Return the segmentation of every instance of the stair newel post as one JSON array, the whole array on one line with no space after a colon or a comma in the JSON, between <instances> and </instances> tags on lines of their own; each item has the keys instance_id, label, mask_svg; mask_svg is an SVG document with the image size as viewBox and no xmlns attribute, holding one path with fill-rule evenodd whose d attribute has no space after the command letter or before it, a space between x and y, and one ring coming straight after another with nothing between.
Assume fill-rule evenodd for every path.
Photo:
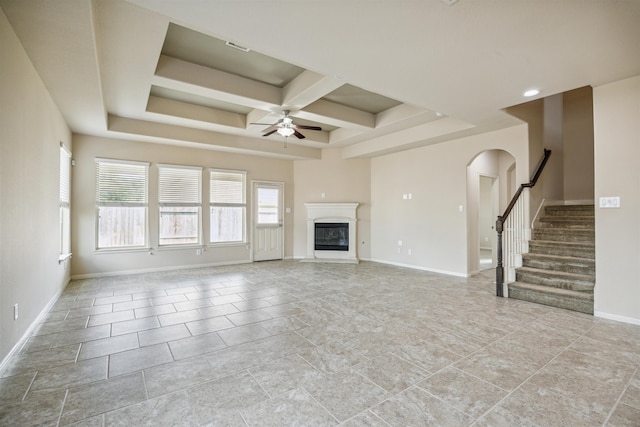
<instances>
[{"instance_id":1,"label":"stair newel post","mask_svg":"<svg viewBox=\"0 0 640 427\"><path fill-rule=\"evenodd\" d=\"M503 297L504 272L503 261L503 241L502 237L503 231L503 225L504 221L502 216L498 216L496 221L497 241L497 256L496 279L496 297Z\"/></svg>"}]
</instances>

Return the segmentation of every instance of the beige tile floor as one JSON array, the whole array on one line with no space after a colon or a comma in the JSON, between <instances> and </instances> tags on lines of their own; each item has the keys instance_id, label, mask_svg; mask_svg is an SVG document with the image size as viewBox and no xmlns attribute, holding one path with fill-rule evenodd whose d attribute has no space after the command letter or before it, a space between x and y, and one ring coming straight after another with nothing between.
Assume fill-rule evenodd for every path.
<instances>
[{"instance_id":1,"label":"beige tile floor","mask_svg":"<svg viewBox=\"0 0 640 427\"><path fill-rule=\"evenodd\" d=\"M402 426L558 426L640 426L640 327L494 296L491 270L467 280L367 262L356 265L278 262L73 281L18 354L0 371L0 425L77 425L84 426L138 425L280 426L289 425Z\"/></svg>"}]
</instances>

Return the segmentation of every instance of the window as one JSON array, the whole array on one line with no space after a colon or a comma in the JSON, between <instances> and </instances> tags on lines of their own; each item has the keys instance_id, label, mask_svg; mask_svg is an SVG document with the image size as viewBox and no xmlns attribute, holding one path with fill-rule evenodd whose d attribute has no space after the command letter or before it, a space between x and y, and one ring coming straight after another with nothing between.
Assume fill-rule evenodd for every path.
<instances>
[{"instance_id":1,"label":"window","mask_svg":"<svg viewBox=\"0 0 640 427\"><path fill-rule=\"evenodd\" d=\"M246 188L246 172L218 170L210 170L210 243L246 242Z\"/></svg>"},{"instance_id":2,"label":"window","mask_svg":"<svg viewBox=\"0 0 640 427\"><path fill-rule=\"evenodd\" d=\"M263 186L257 187L257 224L264 225L272 225L279 224L280 220L279 216L280 210L279 206L280 202L280 189Z\"/></svg>"},{"instance_id":3,"label":"window","mask_svg":"<svg viewBox=\"0 0 640 427\"><path fill-rule=\"evenodd\" d=\"M159 165L159 245L176 245L197 244L201 242L200 224L202 168L198 167Z\"/></svg>"},{"instance_id":4,"label":"window","mask_svg":"<svg viewBox=\"0 0 640 427\"><path fill-rule=\"evenodd\" d=\"M97 249L114 248L126 248L147 247L148 168L148 163L101 159L96 159L96 200L97 222Z\"/></svg>"},{"instance_id":5,"label":"window","mask_svg":"<svg viewBox=\"0 0 640 427\"><path fill-rule=\"evenodd\" d=\"M70 232L70 191L71 169L71 153L60 143L59 200L60 238L60 261L69 257L71 253Z\"/></svg>"}]
</instances>

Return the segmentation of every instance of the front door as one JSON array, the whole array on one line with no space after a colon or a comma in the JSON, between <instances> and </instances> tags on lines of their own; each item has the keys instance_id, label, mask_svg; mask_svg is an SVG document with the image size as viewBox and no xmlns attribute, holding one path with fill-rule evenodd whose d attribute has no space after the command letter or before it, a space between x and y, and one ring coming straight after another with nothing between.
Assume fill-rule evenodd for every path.
<instances>
[{"instance_id":1,"label":"front door","mask_svg":"<svg viewBox=\"0 0 640 427\"><path fill-rule=\"evenodd\" d=\"M261 261L283 259L283 200L284 184L279 182L269 182L255 181L253 184L253 217L254 221L253 258L254 261Z\"/></svg>"}]
</instances>

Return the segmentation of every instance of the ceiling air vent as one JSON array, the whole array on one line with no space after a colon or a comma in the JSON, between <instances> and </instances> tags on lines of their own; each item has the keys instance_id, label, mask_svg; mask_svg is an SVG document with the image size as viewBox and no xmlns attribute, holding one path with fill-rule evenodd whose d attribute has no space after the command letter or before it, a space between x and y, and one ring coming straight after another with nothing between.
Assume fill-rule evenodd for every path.
<instances>
[{"instance_id":1,"label":"ceiling air vent","mask_svg":"<svg viewBox=\"0 0 640 427\"><path fill-rule=\"evenodd\" d=\"M232 42L228 41L226 41L226 45L233 48L240 50L244 52L249 52L250 50L250 49L236 44Z\"/></svg>"}]
</instances>

